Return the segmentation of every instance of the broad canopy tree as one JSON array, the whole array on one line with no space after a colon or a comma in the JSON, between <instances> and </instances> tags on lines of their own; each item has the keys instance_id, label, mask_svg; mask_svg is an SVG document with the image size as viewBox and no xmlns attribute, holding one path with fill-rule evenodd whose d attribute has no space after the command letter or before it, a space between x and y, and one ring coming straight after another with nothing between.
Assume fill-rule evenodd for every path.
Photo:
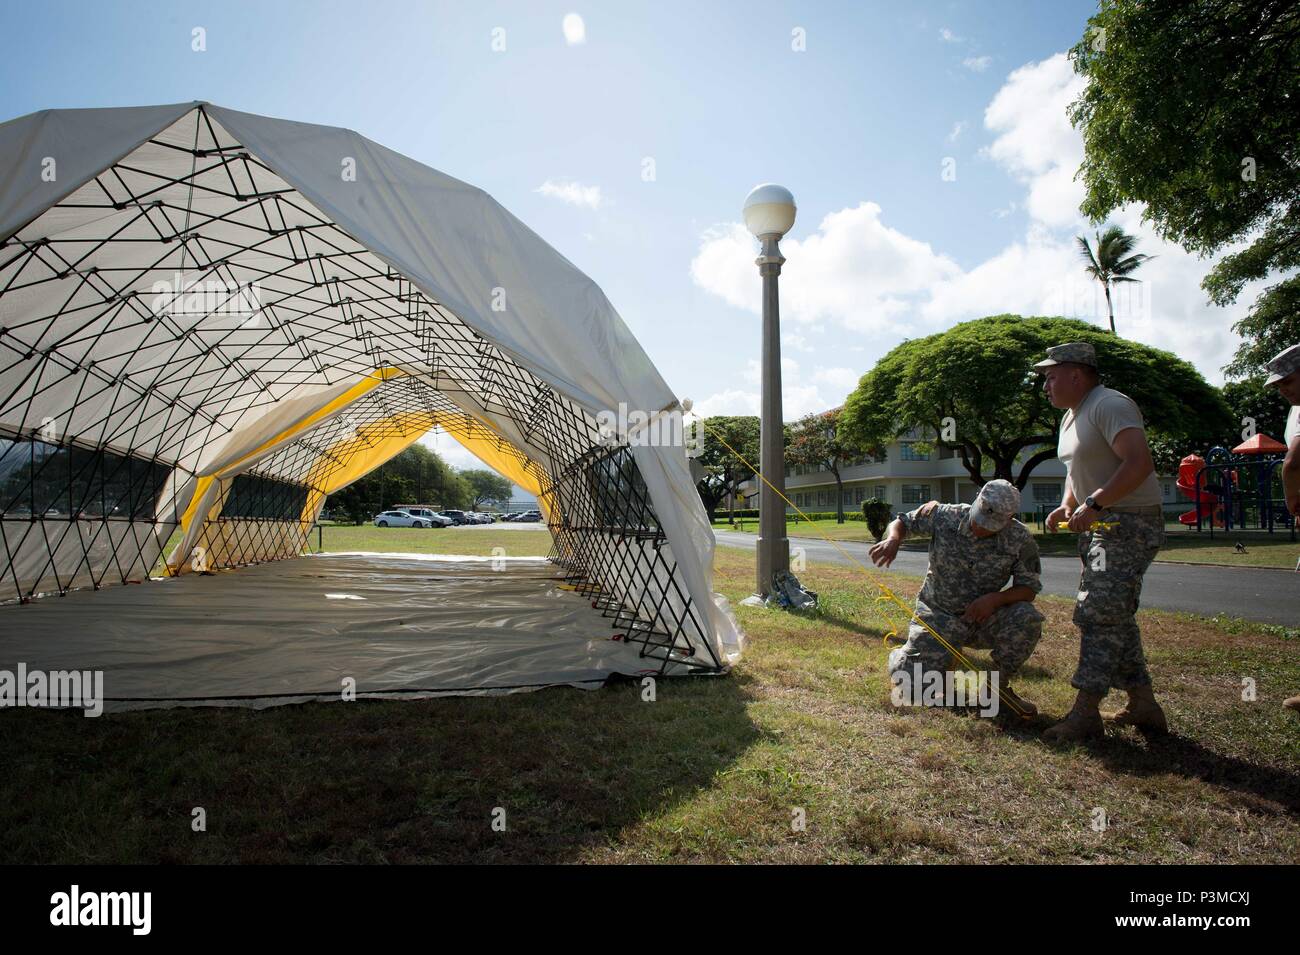
<instances>
[{"instance_id":1,"label":"broad canopy tree","mask_svg":"<svg viewBox=\"0 0 1300 955\"><path fill-rule=\"evenodd\" d=\"M326 507L332 513L342 515L359 525L379 511L401 504L431 504L445 508L462 508L469 499L469 487L435 452L417 442L350 485L330 495Z\"/></svg>"},{"instance_id":2,"label":"broad canopy tree","mask_svg":"<svg viewBox=\"0 0 1300 955\"><path fill-rule=\"evenodd\" d=\"M695 461L701 472L696 486L711 522L715 520L716 510L721 501L739 491L742 484L753 477L753 471L741 458L758 467L760 427L758 416L713 416L705 419L700 452ZM719 435L735 453L718 440Z\"/></svg>"},{"instance_id":3,"label":"broad canopy tree","mask_svg":"<svg viewBox=\"0 0 1300 955\"><path fill-rule=\"evenodd\" d=\"M850 438L839 425L844 410L834 409L825 413L807 415L791 426L789 445L786 452L786 460L793 465L813 467L832 474L836 482L836 503L837 523L844 523L842 469L864 453L864 447Z\"/></svg>"},{"instance_id":4,"label":"broad canopy tree","mask_svg":"<svg viewBox=\"0 0 1300 955\"><path fill-rule=\"evenodd\" d=\"M882 358L848 398L840 422L846 438L863 447L883 446L912 428L923 427L936 434L935 445L954 451L977 487L990 477L1008 480L1023 490L1035 468L1056 456L1059 421L1063 413L1051 407L1031 366L1044 358L1048 346L1074 341L1088 341L1096 348L1103 383L1132 397L1141 408L1149 429L1178 446L1201 451L1231 427L1231 416L1218 390L1206 382L1193 366L1170 353L1111 335L1091 323L1072 319L999 315L958 324L945 332L902 343Z\"/></svg>"},{"instance_id":5,"label":"broad canopy tree","mask_svg":"<svg viewBox=\"0 0 1300 955\"><path fill-rule=\"evenodd\" d=\"M1226 0L1190 3L1185 0L1102 0L1084 36L1071 52L1076 70L1088 83L1069 115L1084 137L1085 159L1079 172L1087 192L1081 210L1096 222L1133 201L1146 204L1145 216L1163 237L1203 256L1230 250L1201 283L1216 305L1233 303L1247 282L1279 277L1257 298L1248 316L1234 327L1245 341L1227 370L1236 377L1250 377L1272 354L1300 341L1300 207L1300 7L1292 0Z\"/></svg>"},{"instance_id":6,"label":"broad canopy tree","mask_svg":"<svg viewBox=\"0 0 1300 955\"><path fill-rule=\"evenodd\" d=\"M468 486L472 508L477 508L486 502L505 503L511 499L513 492L512 482L493 471L486 469L467 469L459 472L459 477Z\"/></svg>"}]
</instances>

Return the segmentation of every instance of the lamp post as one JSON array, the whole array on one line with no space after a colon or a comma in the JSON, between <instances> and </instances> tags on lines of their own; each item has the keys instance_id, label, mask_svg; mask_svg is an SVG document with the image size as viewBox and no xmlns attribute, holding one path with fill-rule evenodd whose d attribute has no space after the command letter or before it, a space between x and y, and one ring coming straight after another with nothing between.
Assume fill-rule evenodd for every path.
<instances>
[{"instance_id":1,"label":"lamp post","mask_svg":"<svg viewBox=\"0 0 1300 955\"><path fill-rule=\"evenodd\" d=\"M745 200L743 211L746 226L762 243L761 255L756 260L763 283L763 328L761 368L760 468L763 479L760 483L760 534L757 544L757 593L764 598L772 592L774 574L789 570L789 542L786 535L784 447L779 326L778 276L785 260L779 251L778 241L794 225L796 208L792 193L776 184L763 184L754 188Z\"/></svg>"}]
</instances>

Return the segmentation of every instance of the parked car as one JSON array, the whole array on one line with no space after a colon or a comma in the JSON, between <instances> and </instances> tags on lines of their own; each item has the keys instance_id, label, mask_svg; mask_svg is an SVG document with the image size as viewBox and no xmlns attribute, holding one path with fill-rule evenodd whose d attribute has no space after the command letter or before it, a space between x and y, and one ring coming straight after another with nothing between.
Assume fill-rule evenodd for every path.
<instances>
[{"instance_id":1,"label":"parked car","mask_svg":"<svg viewBox=\"0 0 1300 955\"><path fill-rule=\"evenodd\" d=\"M543 519L540 510L533 510L522 513L518 519L519 522L526 523L534 523L539 522Z\"/></svg>"},{"instance_id":2,"label":"parked car","mask_svg":"<svg viewBox=\"0 0 1300 955\"><path fill-rule=\"evenodd\" d=\"M432 525L428 520L413 515L401 510L389 510L376 515L373 522L376 527L407 527L428 528Z\"/></svg>"},{"instance_id":3,"label":"parked car","mask_svg":"<svg viewBox=\"0 0 1300 955\"><path fill-rule=\"evenodd\" d=\"M456 525L463 525L471 522L464 511L452 509L441 512L443 516L450 519Z\"/></svg>"},{"instance_id":4,"label":"parked car","mask_svg":"<svg viewBox=\"0 0 1300 955\"><path fill-rule=\"evenodd\" d=\"M409 514L413 517L425 520L430 527L444 527L451 526L455 523L452 519L430 509L410 506L403 506L395 509Z\"/></svg>"}]
</instances>

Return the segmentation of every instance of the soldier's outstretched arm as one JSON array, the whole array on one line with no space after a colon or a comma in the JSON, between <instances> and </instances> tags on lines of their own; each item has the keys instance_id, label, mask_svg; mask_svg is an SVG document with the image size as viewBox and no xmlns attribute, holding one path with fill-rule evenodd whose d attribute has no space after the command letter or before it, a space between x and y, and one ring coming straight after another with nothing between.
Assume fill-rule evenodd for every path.
<instances>
[{"instance_id":1,"label":"soldier's outstretched arm","mask_svg":"<svg viewBox=\"0 0 1300 955\"><path fill-rule=\"evenodd\" d=\"M899 515L890 524L884 538L870 549L869 555L876 566L889 567L895 559L902 540L908 536L929 536L933 531L933 517L939 505L938 501L930 501L908 513Z\"/></svg>"}]
</instances>

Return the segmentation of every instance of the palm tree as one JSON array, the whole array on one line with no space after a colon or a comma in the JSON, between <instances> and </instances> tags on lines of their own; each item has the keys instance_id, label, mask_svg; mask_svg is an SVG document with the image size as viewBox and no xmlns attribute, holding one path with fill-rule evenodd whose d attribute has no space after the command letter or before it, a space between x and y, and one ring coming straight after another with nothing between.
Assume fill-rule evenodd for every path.
<instances>
[{"instance_id":1,"label":"palm tree","mask_svg":"<svg viewBox=\"0 0 1300 955\"><path fill-rule=\"evenodd\" d=\"M1096 253L1085 236L1077 236L1076 240L1082 256L1087 263L1086 270L1093 278L1102 283L1106 295L1111 333L1116 334L1111 288L1113 284L1141 281L1131 277L1131 273L1154 256L1133 252L1137 239L1118 226L1112 226L1096 236Z\"/></svg>"}]
</instances>

